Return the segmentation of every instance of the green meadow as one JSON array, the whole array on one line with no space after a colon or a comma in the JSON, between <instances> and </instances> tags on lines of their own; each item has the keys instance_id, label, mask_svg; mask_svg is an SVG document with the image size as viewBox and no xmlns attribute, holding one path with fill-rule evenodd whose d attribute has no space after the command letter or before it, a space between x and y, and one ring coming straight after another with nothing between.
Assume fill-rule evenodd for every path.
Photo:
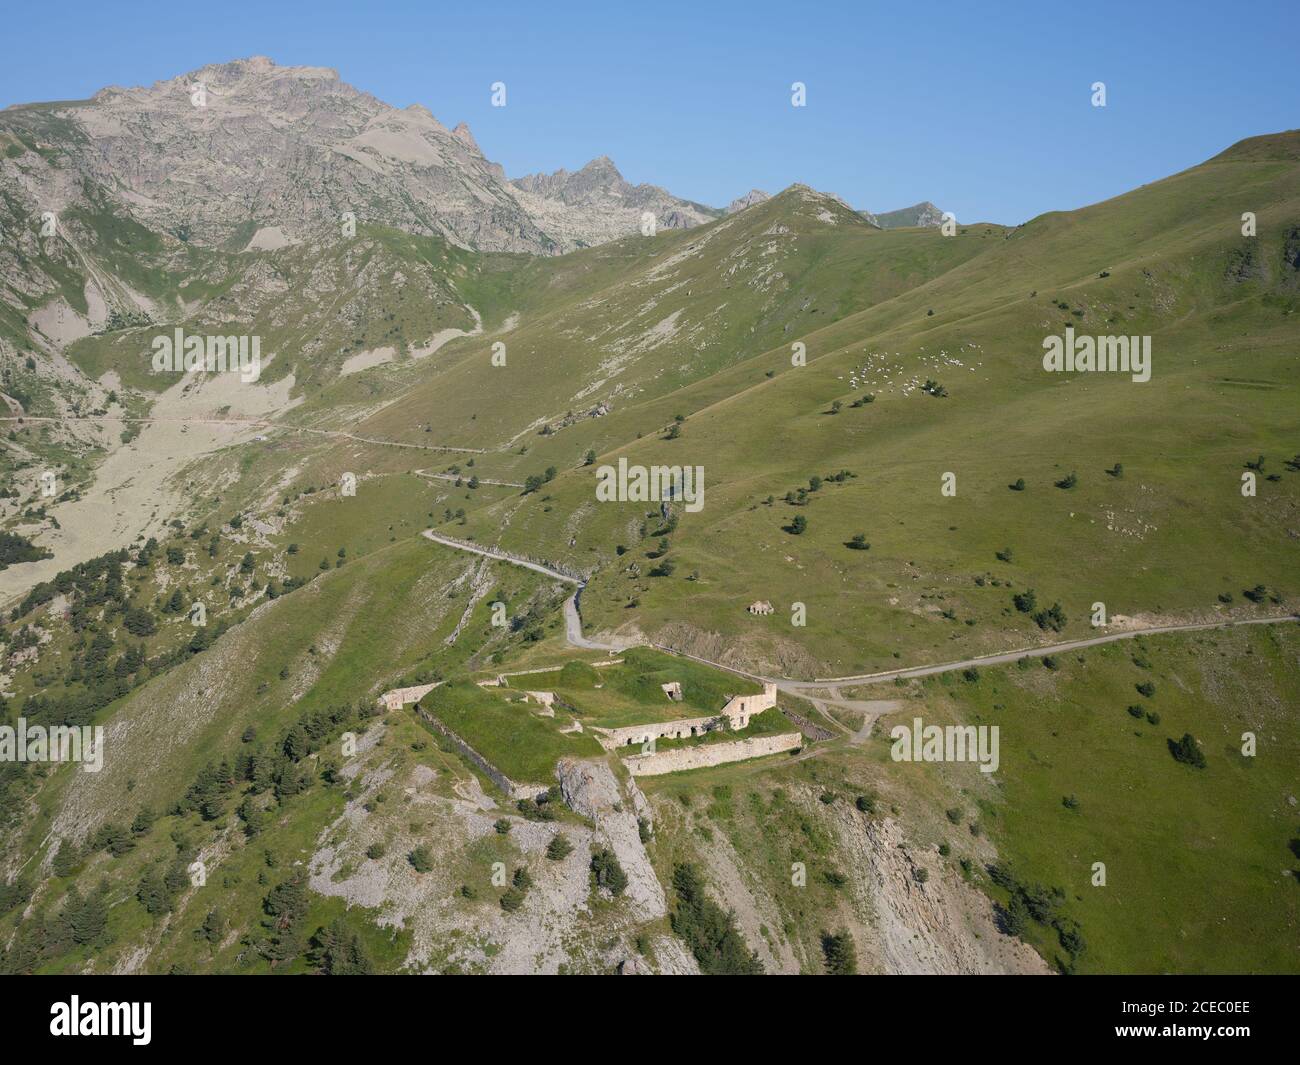
<instances>
[{"instance_id":1,"label":"green meadow","mask_svg":"<svg viewBox=\"0 0 1300 1065\"><path fill-rule=\"evenodd\" d=\"M515 782L552 784L556 762L563 756L589 757L601 754L599 744L586 733L561 734L564 719L541 717L533 705L522 700L508 701L492 689L485 689L463 679L437 688L421 701L421 707L435 716L489 762Z\"/></svg>"},{"instance_id":2,"label":"green meadow","mask_svg":"<svg viewBox=\"0 0 1300 1065\"><path fill-rule=\"evenodd\" d=\"M1300 632L1294 624L1126 641L1059 656L1051 669L1038 660L980 671L974 681L954 673L910 683L906 705L877 722L873 744L888 760L890 728L919 717L927 724L959 723L999 727L1000 767L989 777L970 766L885 761L898 786L922 794L939 782L937 800L962 813L945 835L959 849L972 823L996 843L1000 859L1020 883L1056 890L1059 911L1080 927L1087 946L1076 967L1079 972L1300 972L1300 897L1295 884L1300 816L1296 792L1300 747L1293 714L1300 701ZM1055 930L1031 920L1025 934L1051 962L1068 961ZM1178 762L1169 745L1190 732L1204 754L1204 769ZM981 870L980 881L1003 906L1010 896ZM869 694L896 697L898 689L888 684ZM1254 754L1243 754L1247 733L1254 737ZM1103 886L1095 863L1104 865Z\"/></svg>"},{"instance_id":3,"label":"green meadow","mask_svg":"<svg viewBox=\"0 0 1300 1065\"><path fill-rule=\"evenodd\" d=\"M553 690L586 724L609 728L719 713L730 696L761 693L757 684L704 665L647 648L633 648L621 654L622 664L594 668L575 662L553 672L506 678L511 687L529 690ZM681 684L682 700L670 700L660 686L675 682Z\"/></svg>"}]
</instances>

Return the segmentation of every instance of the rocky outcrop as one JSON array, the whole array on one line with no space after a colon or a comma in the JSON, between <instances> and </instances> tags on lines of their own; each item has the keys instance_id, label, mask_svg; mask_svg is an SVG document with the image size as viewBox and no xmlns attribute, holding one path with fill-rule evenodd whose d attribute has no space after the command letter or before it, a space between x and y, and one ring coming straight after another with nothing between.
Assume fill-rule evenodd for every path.
<instances>
[{"instance_id":1,"label":"rocky outcrop","mask_svg":"<svg viewBox=\"0 0 1300 1065\"><path fill-rule=\"evenodd\" d=\"M628 880L626 895L641 920L652 920L667 915L667 906L664 891L657 878L641 838L639 818L649 819L649 807L643 795L631 779L622 788L611 766L605 761L564 758L558 763L556 771L563 797L570 808L595 823L598 840L603 840L614 853Z\"/></svg>"},{"instance_id":2,"label":"rocky outcrop","mask_svg":"<svg viewBox=\"0 0 1300 1065\"><path fill-rule=\"evenodd\" d=\"M730 215L770 199L769 194L757 189L753 189L746 194L733 200L725 209L725 213Z\"/></svg>"},{"instance_id":3,"label":"rocky outcrop","mask_svg":"<svg viewBox=\"0 0 1300 1065\"><path fill-rule=\"evenodd\" d=\"M656 229L686 229L720 216L718 210L677 198L660 187L648 184L633 185L626 181L610 158L603 156L593 160L576 172L561 169L549 174L532 174L513 180L511 184L522 193L522 199L546 231L562 242L585 245L601 243L641 231L646 213L654 217Z\"/></svg>"},{"instance_id":4,"label":"rocky outcrop","mask_svg":"<svg viewBox=\"0 0 1300 1065\"><path fill-rule=\"evenodd\" d=\"M872 224L882 229L913 227L937 227L942 224L944 212L930 201L924 201L910 207L877 214L866 211L861 212Z\"/></svg>"},{"instance_id":5,"label":"rocky outcrop","mask_svg":"<svg viewBox=\"0 0 1300 1065\"><path fill-rule=\"evenodd\" d=\"M883 972L897 974L1042 974L1048 971L1046 964L1026 943L998 932L991 903L978 889L966 883L952 866L931 853L907 844L901 825L891 818L865 821L843 803L835 813L835 828L844 858L863 875L853 880L853 889L861 907L872 916L866 951ZM929 876L923 883L919 871L926 869Z\"/></svg>"},{"instance_id":6,"label":"rocky outcrop","mask_svg":"<svg viewBox=\"0 0 1300 1065\"><path fill-rule=\"evenodd\" d=\"M90 100L24 106L0 113L0 142L15 149L0 156L0 189L25 203L30 217L80 206L128 217L181 242L250 250L338 236L349 211L357 224L372 221L483 250L554 254L639 232L643 211L652 211L663 228L696 225L721 213L677 198L653 185L629 185L604 157L573 174L533 175L511 183L500 166L485 158L466 124L449 129L421 104L398 109L342 81L332 68L283 66L258 56L206 66L147 87L105 87Z\"/></svg>"}]
</instances>

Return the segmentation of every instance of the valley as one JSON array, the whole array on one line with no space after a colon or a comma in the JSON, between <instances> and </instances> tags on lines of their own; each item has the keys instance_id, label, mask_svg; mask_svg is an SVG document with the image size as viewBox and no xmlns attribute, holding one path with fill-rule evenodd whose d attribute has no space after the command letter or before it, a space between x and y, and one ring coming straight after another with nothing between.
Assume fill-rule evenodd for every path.
<instances>
[{"instance_id":1,"label":"valley","mask_svg":"<svg viewBox=\"0 0 1300 1065\"><path fill-rule=\"evenodd\" d=\"M801 183L715 209L624 178L611 161L508 180L463 124L448 129L420 104L395 109L318 67L283 67L258 56L83 100L0 110L0 271L0 522L15 554L0 565L3 720L104 727L102 771L0 760L0 968L9 973L1294 973L1300 970L1300 721L1300 329L1300 131L1251 137L1196 166L1083 209L944 229L934 204L875 214ZM999 729L999 765L895 759L889 732L918 720L941 727ZM258 375L157 369L153 341L182 335L256 339ZM1048 339L1097 341L1118 372L1044 368ZM200 81L211 91L206 110L181 90ZM133 170L151 152L174 163Z\"/></svg>"}]
</instances>

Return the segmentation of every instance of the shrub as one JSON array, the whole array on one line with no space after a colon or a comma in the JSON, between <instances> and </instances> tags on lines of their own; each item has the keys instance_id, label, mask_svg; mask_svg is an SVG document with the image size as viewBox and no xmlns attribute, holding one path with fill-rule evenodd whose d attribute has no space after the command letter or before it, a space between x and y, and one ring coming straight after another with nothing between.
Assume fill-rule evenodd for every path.
<instances>
[{"instance_id":1,"label":"shrub","mask_svg":"<svg viewBox=\"0 0 1300 1065\"><path fill-rule=\"evenodd\" d=\"M1002 932L1009 936L1021 936L1027 927L1029 915L1028 910L1021 895L1015 893L1010 899L1005 907L997 907L997 914L998 922Z\"/></svg>"},{"instance_id":2,"label":"shrub","mask_svg":"<svg viewBox=\"0 0 1300 1065\"><path fill-rule=\"evenodd\" d=\"M1061 632L1065 626L1067 620L1059 603L1055 601L1050 608L1034 613L1032 617L1035 623L1043 630L1050 629L1056 632Z\"/></svg>"},{"instance_id":3,"label":"shrub","mask_svg":"<svg viewBox=\"0 0 1300 1065\"><path fill-rule=\"evenodd\" d=\"M1203 769L1206 765L1205 757L1194 737L1189 733L1185 733L1178 741L1171 740L1167 741L1172 756L1181 763L1197 768Z\"/></svg>"},{"instance_id":4,"label":"shrub","mask_svg":"<svg viewBox=\"0 0 1300 1065\"><path fill-rule=\"evenodd\" d=\"M627 885L627 877L613 852L605 847L594 852L591 859L590 868L597 887L607 889L616 897L622 894Z\"/></svg>"},{"instance_id":5,"label":"shrub","mask_svg":"<svg viewBox=\"0 0 1300 1065\"><path fill-rule=\"evenodd\" d=\"M419 873L431 872L434 867L434 858L429 848L424 845L419 845L408 854L408 860L414 869Z\"/></svg>"},{"instance_id":6,"label":"shrub","mask_svg":"<svg viewBox=\"0 0 1300 1065\"><path fill-rule=\"evenodd\" d=\"M1022 613L1030 613L1034 611L1036 604L1036 595L1034 589L1030 588L1023 592L1013 594L1013 603L1016 609Z\"/></svg>"}]
</instances>

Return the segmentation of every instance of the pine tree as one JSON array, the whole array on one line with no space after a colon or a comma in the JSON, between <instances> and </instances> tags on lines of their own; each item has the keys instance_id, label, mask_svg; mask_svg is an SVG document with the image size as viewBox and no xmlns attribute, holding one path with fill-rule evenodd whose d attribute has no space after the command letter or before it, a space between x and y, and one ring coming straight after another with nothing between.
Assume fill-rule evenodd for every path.
<instances>
[{"instance_id":1,"label":"pine tree","mask_svg":"<svg viewBox=\"0 0 1300 1065\"><path fill-rule=\"evenodd\" d=\"M826 971L830 975L852 975L857 973L857 961L854 941L847 931L832 933L823 931L821 939Z\"/></svg>"},{"instance_id":2,"label":"pine tree","mask_svg":"<svg viewBox=\"0 0 1300 1065\"><path fill-rule=\"evenodd\" d=\"M65 918L70 928L72 940L79 945L98 944L106 936L108 915L106 902L107 884L102 884L93 893L82 900L78 897L75 888L70 892L65 912Z\"/></svg>"},{"instance_id":3,"label":"pine tree","mask_svg":"<svg viewBox=\"0 0 1300 1065\"><path fill-rule=\"evenodd\" d=\"M199 937L214 945L219 943L224 932L225 922L219 909L215 908L209 911L198 933Z\"/></svg>"},{"instance_id":4,"label":"pine tree","mask_svg":"<svg viewBox=\"0 0 1300 1065\"><path fill-rule=\"evenodd\" d=\"M613 852L605 847L593 853L590 865L597 886L608 890L616 897L622 894L628 883L627 877Z\"/></svg>"}]
</instances>

